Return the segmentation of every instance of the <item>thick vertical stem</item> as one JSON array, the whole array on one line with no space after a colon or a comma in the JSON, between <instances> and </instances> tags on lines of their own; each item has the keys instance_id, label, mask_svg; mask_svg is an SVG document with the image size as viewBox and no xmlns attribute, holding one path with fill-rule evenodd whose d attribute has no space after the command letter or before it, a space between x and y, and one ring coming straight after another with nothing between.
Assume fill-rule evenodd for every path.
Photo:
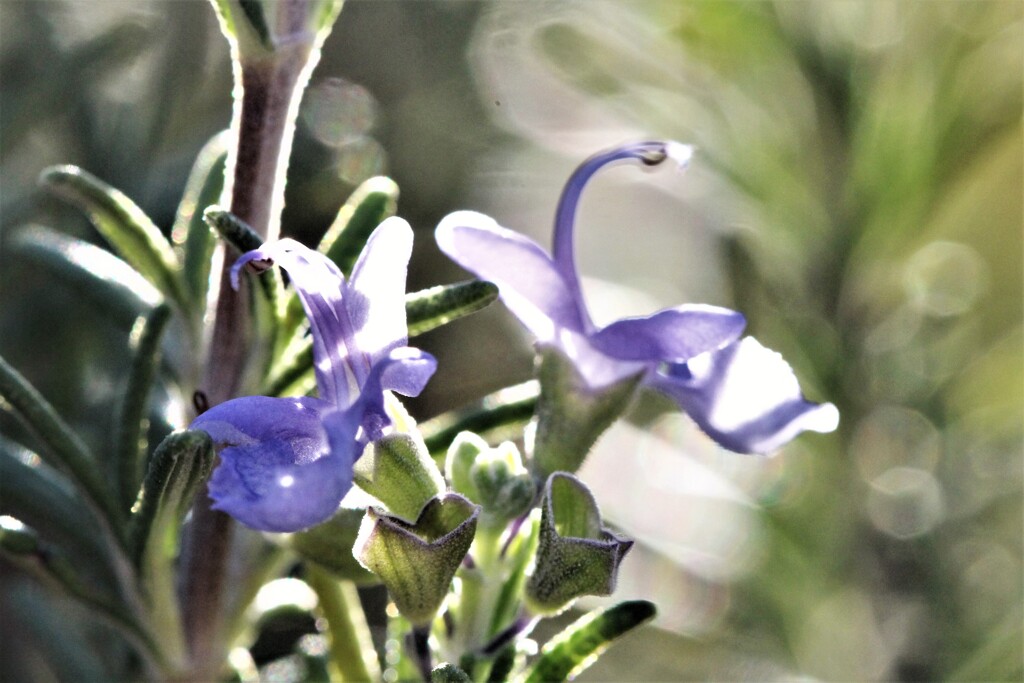
<instances>
[{"instance_id":1,"label":"thick vertical stem","mask_svg":"<svg viewBox=\"0 0 1024 683\"><path fill-rule=\"evenodd\" d=\"M237 142L228 159L226 185L231 212L246 222L266 241L278 239L280 215L284 204L285 176L301 94L316 54L310 43L300 43L274 53L272 57L240 63L235 65L236 97L233 130L237 132ZM222 264L216 311L204 382L210 405L215 405L236 395L242 387L242 379L249 342L250 323L245 291L233 292L227 273L239 254L223 245L225 252Z\"/></svg>"},{"instance_id":2,"label":"thick vertical stem","mask_svg":"<svg viewBox=\"0 0 1024 683\"><path fill-rule=\"evenodd\" d=\"M291 43L259 58L247 60L234 54L235 104L233 127L237 142L228 158L226 181L230 210L254 228L266 240L277 239L284 200L284 181L301 93L319 54L313 36L294 31ZM217 680L226 653L225 572L234 529L233 521L224 513L211 509L208 497L200 494L194 504L192 522L185 541L183 586L181 592L184 621L192 662L192 680ZM238 254L223 245L222 260L213 326L201 388L211 407L236 396L245 386L244 378L252 331L247 292L232 290L227 274Z\"/></svg>"}]
</instances>

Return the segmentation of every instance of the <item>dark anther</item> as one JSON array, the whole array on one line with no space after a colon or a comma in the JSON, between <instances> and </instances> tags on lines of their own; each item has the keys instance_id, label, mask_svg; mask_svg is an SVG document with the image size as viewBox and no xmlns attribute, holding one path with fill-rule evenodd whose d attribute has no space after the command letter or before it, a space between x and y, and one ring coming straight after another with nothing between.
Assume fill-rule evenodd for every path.
<instances>
[{"instance_id":1,"label":"dark anther","mask_svg":"<svg viewBox=\"0 0 1024 683\"><path fill-rule=\"evenodd\" d=\"M642 163L647 166L655 166L662 163L669 157L664 147L660 148L655 150L646 150L639 158Z\"/></svg>"},{"instance_id":2,"label":"dark anther","mask_svg":"<svg viewBox=\"0 0 1024 683\"><path fill-rule=\"evenodd\" d=\"M197 416L202 414L209 409L209 401L207 395L201 390L196 390L193 394L192 400Z\"/></svg>"},{"instance_id":3,"label":"dark anther","mask_svg":"<svg viewBox=\"0 0 1024 683\"><path fill-rule=\"evenodd\" d=\"M273 265L273 261L269 259L255 259L248 262L247 266L250 271L258 274L270 269Z\"/></svg>"},{"instance_id":4,"label":"dark anther","mask_svg":"<svg viewBox=\"0 0 1024 683\"><path fill-rule=\"evenodd\" d=\"M455 631L455 621L450 611L446 610L443 615L443 622L446 636L450 638L454 635Z\"/></svg>"}]
</instances>

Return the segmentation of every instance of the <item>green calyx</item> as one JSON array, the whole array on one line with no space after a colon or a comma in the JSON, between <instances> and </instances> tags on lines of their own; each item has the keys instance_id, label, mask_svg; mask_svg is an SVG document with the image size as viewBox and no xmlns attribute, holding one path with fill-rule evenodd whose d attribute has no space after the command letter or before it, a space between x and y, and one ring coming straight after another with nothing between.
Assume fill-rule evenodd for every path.
<instances>
[{"instance_id":1,"label":"green calyx","mask_svg":"<svg viewBox=\"0 0 1024 683\"><path fill-rule=\"evenodd\" d=\"M372 507L368 508L353 551L363 566L379 576L384 583L401 614L417 627L429 624L447 596L452 579L469 549L475 534L481 508L458 494L450 493L432 499L425 505L413 524Z\"/></svg>"},{"instance_id":2,"label":"green calyx","mask_svg":"<svg viewBox=\"0 0 1024 683\"><path fill-rule=\"evenodd\" d=\"M566 473L555 473L548 478L544 492L539 543L533 570L526 587L527 604L534 613L542 615L556 614L568 607L574 599L584 595L609 595L614 591L619 564L634 543L604 527L597 504L587 487L575 477Z\"/></svg>"},{"instance_id":3,"label":"green calyx","mask_svg":"<svg viewBox=\"0 0 1024 683\"><path fill-rule=\"evenodd\" d=\"M556 348L542 346L539 350L538 376L541 391L537 406L532 449L531 467L537 477L543 480L554 472L575 472L581 467L591 448L601 435L627 408L639 385L642 373L635 374L604 387L596 388L590 387L569 358Z\"/></svg>"}]
</instances>

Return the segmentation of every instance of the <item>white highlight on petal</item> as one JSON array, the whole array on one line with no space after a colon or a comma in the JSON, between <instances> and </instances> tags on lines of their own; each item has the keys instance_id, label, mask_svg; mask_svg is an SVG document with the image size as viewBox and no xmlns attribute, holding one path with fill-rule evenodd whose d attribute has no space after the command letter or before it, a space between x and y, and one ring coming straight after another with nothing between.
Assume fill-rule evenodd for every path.
<instances>
[{"instance_id":1,"label":"white highlight on petal","mask_svg":"<svg viewBox=\"0 0 1024 683\"><path fill-rule=\"evenodd\" d=\"M707 421L714 428L726 433L736 431L787 403L803 400L798 381L792 369L779 353L765 347L752 337L746 337L737 343L734 355L727 364L717 382L718 389L707 412ZM839 413L834 405L827 403L806 411L759 443L749 444L754 451L765 453L772 451L806 430L824 433L833 431L838 427ZM709 380L714 369L711 354L701 354L687 363L697 385Z\"/></svg>"},{"instance_id":2,"label":"white highlight on petal","mask_svg":"<svg viewBox=\"0 0 1024 683\"><path fill-rule=\"evenodd\" d=\"M677 163L681 170L688 165L692 158L695 150L693 146L673 141L667 141L665 144L665 152L667 157Z\"/></svg>"}]
</instances>

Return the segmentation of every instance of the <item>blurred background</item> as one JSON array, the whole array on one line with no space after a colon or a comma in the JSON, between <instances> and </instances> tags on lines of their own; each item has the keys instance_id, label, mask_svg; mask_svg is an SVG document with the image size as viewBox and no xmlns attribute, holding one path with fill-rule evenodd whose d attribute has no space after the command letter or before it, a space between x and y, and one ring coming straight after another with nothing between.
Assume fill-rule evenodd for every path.
<instances>
[{"instance_id":1,"label":"blurred background","mask_svg":"<svg viewBox=\"0 0 1024 683\"><path fill-rule=\"evenodd\" d=\"M638 540L615 598L643 597L659 603L659 621L615 647L580 680L1020 680L1022 676L1022 510L1024 414L1022 93L1024 80L1024 5L1016 0L955 2L630 2L396 2L347 2L303 101L289 175L283 232L315 244L352 188L373 174L388 173L402 189L399 211L417 230L411 290L466 277L436 250L431 231L452 209L476 209L547 244L557 195L575 164L601 148L638 138L671 138L697 145L696 157L684 173L616 168L597 178L584 196L577 241L588 301L599 322L689 301L734 307L747 314L750 332L792 362L809 398L837 403L843 419L837 434L803 436L770 460L722 452L655 397L646 397L600 443L582 471L610 521ZM227 50L208 2L38 1L0 2L0 354L21 370L94 446L109 437L134 315L108 310L32 257L40 227L103 244L82 216L36 189L38 171L55 163L75 163L123 191L169 231L193 159L206 140L229 124L231 78ZM501 305L416 340L440 359L440 371L412 411L424 419L531 376L532 360L528 338ZM50 621L38 602L9 599L0 630L22 629L18 656L31 658ZM0 565L5 593L30 590L8 565ZM0 430L17 436L20 428L3 413Z\"/></svg>"}]
</instances>

